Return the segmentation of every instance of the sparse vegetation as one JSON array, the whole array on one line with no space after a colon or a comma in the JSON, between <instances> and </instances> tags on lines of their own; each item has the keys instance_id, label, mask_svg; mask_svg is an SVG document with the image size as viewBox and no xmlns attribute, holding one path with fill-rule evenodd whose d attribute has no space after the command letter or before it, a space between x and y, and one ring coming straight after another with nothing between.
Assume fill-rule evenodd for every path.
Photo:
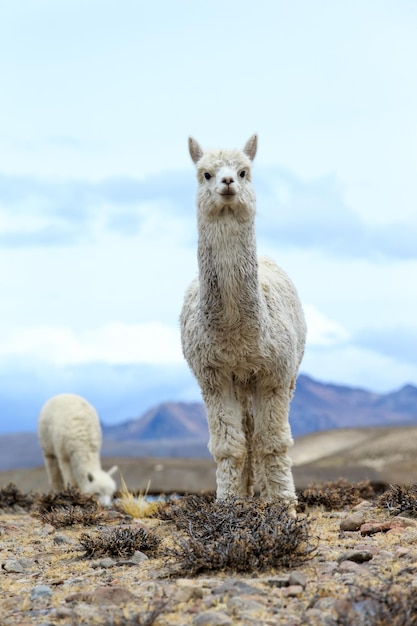
<instances>
[{"instance_id":1,"label":"sparse vegetation","mask_svg":"<svg viewBox=\"0 0 417 626\"><path fill-rule=\"evenodd\" d=\"M92 508L95 510L101 506L96 496L82 493L77 487L71 486L67 486L66 488L60 491L51 491L40 496L38 501L37 512L40 515L58 508L75 507Z\"/></svg>"},{"instance_id":2,"label":"sparse vegetation","mask_svg":"<svg viewBox=\"0 0 417 626\"><path fill-rule=\"evenodd\" d=\"M50 524L56 528L60 528L77 525L87 526L91 526L102 522L105 514L98 506L92 506L85 508L78 506L56 507L39 515L44 523Z\"/></svg>"},{"instance_id":3,"label":"sparse vegetation","mask_svg":"<svg viewBox=\"0 0 417 626\"><path fill-rule=\"evenodd\" d=\"M392 515L405 515L410 517L417 518L417 483L412 484L400 485L399 484L391 485L389 489L379 497L378 502L381 507L387 508Z\"/></svg>"},{"instance_id":4,"label":"sparse vegetation","mask_svg":"<svg viewBox=\"0 0 417 626\"><path fill-rule=\"evenodd\" d=\"M27 511L31 510L35 502L36 496L31 494L23 494L14 483L9 483L7 486L0 489L0 511L10 511L16 510L17 507Z\"/></svg>"},{"instance_id":5,"label":"sparse vegetation","mask_svg":"<svg viewBox=\"0 0 417 626\"><path fill-rule=\"evenodd\" d=\"M121 478L121 488L118 497L118 501L117 508L121 509L122 511L133 518L144 518L151 517L156 513L159 508L158 502L150 502L147 498L149 487L149 483L145 492L139 492L137 495L130 492L122 476Z\"/></svg>"},{"instance_id":6,"label":"sparse vegetation","mask_svg":"<svg viewBox=\"0 0 417 626\"><path fill-rule=\"evenodd\" d=\"M311 555L315 547L310 537L309 526L306 519L294 519L289 513L287 507L264 503L258 500L249 499L245 500L234 499L223 502L216 502L212 496L203 497L190 496L171 501L159 513L160 518L172 521L181 533L174 538L175 547L169 552L179 563L178 568L171 574L194 575L203 571L228 569L241 572L265 569L269 567L296 565Z\"/></svg>"},{"instance_id":7,"label":"sparse vegetation","mask_svg":"<svg viewBox=\"0 0 417 626\"><path fill-rule=\"evenodd\" d=\"M80 543L85 552L84 556L88 558L98 558L106 556L115 557L128 557L133 555L135 551L141 551L147 554L155 555L160 543L159 537L151 531L140 528L134 529L129 527L123 528L119 527L111 530L105 529L93 534L83 533L80 538Z\"/></svg>"},{"instance_id":8,"label":"sparse vegetation","mask_svg":"<svg viewBox=\"0 0 417 626\"><path fill-rule=\"evenodd\" d=\"M340 510L347 506L354 506L364 499L369 499L375 495L372 486L369 481L363 481L359 483L351 483L342 478L337 481L333 481L317 483L312 483L305 490L298 492L299 510L304 512L306 507L319 506L329 511L334 510Z\"/></svg>"}]
</instances>

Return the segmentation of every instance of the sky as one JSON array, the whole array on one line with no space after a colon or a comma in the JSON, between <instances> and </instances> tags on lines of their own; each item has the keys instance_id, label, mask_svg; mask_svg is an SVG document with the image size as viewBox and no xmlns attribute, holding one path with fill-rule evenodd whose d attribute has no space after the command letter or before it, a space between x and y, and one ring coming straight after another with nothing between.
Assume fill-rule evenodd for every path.
<instances>
[{"instance_id":1,"label":"sky","mask_svg":"<svg viewBox=\"0 0 417 626\"><path fill-rule=\"evenodd\" d=\"M200 401L199 389L182 357L178 322L184 291L197 272L196 180L186 141L191 134L205 147L240 148L255 131L258 135L258 151L252 171L257 200L257 242L259 254L268 254L292 277L302 301L308 324L308 340L301 371L320 381L365 388L385 393L417 380L417 4L411 0L351 0L258 0L166 1L119 0L0 0L0 432L35 430L38 411L49 396L68 391L87 396L105 422L114 423L136 416L165 400Z\"/></svg>"}]
</instances>

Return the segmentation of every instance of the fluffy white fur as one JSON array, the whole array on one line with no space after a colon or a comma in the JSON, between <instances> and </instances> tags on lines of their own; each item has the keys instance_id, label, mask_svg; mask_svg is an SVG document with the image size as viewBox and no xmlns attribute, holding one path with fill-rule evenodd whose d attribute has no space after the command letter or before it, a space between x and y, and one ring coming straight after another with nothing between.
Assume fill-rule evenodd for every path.
<instances>
[{"instance_id":1,"label":"fluffy white fur","mask_svg":"<svg viewBox=\"0 0 417 626\"><path fill-rule=\"evenodd\" d=\"M217 464L217 499L252 496L255 477L263 500L284 502L293 508L296 498L288 449L293 443L288 419L289 407L305 345L306 327L301 304L291 280L274 262L266 258L257 259L255 229L256 198L251 181L251 163L256 154L257 138L255 134L247 143L243 151L233 150L203 151L195 139L189 138L190 155L197 167L198 251L199 275L187 290L181 314L181 330L183 353L201 388L207 411L210 434L209 448Z\"/></svg>"},{"instance_id":2,"label":"fluffy white fur","mask_svg":"<svg viewBox=\"0 0 417 626\"><path fill-rule=\"evenodd\" d=\"M117 469L116 465L107 472L102 470L100 462L100 451L102 443L102 433L98 416L94 408L86 400L79 396L67 393L58 395L48 400L42 408L38 420L38 434L44 457L46 469L50 483L53 489L59 490L68 485L78 486L83 493L97 495L102 504L109 505L117 485L111 476Z\"/></svg>"}]
</instances>

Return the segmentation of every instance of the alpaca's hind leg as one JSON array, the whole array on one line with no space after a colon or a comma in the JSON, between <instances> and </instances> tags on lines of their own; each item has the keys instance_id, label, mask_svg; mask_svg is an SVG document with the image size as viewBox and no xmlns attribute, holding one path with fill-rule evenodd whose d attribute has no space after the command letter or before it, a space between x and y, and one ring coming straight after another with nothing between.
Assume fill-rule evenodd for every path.
<instances>
[{"instance_id":1,"label":"alpaca's hind leg","mask_svg":"<svg viewBox=\"0 0 417 626\"><path fill-rule=\"evenodd\" d=\"M61 458L59 461L60 470L62 475L63 481L65 487L69 485L74 486L78 484L74 477L70 461L68 458Z\"/></svg>"},{"instance_id":2,"label":"alpaca's hind leg","mask_svg":"<svg viewBox=\"0 0 417 626\"><path fill-rule=\"evenodd\" d=\"M63 478L59 466L58 461L55 455L45 455L44 458L45 462L45 466L48 477L49 482L52 488L56 490L61 490L64 486Z\"/></svg>"},{"instance_id":3,"label":"alpaca's hind leg","mask_svg":"<svg viewBox=\"0 0 417 626\"><path fill-rule=\"evenodd\" d=\"M232 382L222 384L221 389L203 393L206 406L210 434L209 449L215 459L217 466L216 478L217 482L217 499L222 500L232 497L246 497L248 493L249 469L247 463L247 455L246 438L244 430L242 408L236 396Z\"/></svg>"},{"instance_id":4,"label":"alpaca's hind leg","mask_svg":"<svg viewBox=\"0 0 417 626\"><path fill-rule=\"evenodd\" d=\"M292 463L288 450L293 444L288 418L289 406L289 389L266 390L259 387L255 395L255 403L254 446L257 475L262 499L270 501L280 501L293 507L297 502L291 467Z\"/></svg>"}]
</instances>

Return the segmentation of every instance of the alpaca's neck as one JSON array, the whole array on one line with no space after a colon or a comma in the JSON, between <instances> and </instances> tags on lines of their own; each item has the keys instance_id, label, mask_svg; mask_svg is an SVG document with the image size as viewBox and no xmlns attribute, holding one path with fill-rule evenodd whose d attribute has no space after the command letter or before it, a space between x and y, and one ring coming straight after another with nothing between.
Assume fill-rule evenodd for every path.
<instances>
[{"instance_id":1,"label":"alpaca's neck","mask_svg":"<svg viewBox=\"0 0 417 626\"><path fill-rule=\"evenodd\" d=\"M259 327L261 313L260 290L258 280L258 270L255 235L253 219L240 224L230 213L212 222L199 222L198 256L200 291L200 310L207 328L232 331Z\"/></svg>"}]
</instances>

